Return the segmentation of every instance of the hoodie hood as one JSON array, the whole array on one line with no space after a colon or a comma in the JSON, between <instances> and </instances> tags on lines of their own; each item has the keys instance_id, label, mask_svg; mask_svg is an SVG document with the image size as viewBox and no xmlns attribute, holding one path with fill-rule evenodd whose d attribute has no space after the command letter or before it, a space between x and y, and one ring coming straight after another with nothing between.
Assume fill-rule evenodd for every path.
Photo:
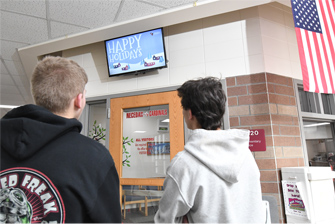
<instances>
[{"instance_id":1,"label":"hoodie hood","mask_svg":"<svg viewBox=\"0 0 335 224\"><path fill-rule=\"evenodd\" d=\"M1 126L0 130L1 134L1 150L5 150L13 157L18 160L23 160L28 158L33 155L46 145L60 136L70 131L80 132L82 128L81 123L76 119L67 119L56 115L42 107L34 105L26 105L12 110L5 115L1 120Z\"/></svg>"},{"instance_id":2,"label":"hoodie hood","mask_svg":"<svg viewBox=\"0 0 335 224\"><path fill-rule=\"evenodd\" d=\"M235 183L238 182L240 171L248 154L244 152L247 150L251 153L249 149L249 131L247 130L236 129L224 130L215 130L215 131L200 129L190 130L189 140L185 146L185 150L215 173L218 176L222 179L231 183Z\"/></svg>"}]
</instances>

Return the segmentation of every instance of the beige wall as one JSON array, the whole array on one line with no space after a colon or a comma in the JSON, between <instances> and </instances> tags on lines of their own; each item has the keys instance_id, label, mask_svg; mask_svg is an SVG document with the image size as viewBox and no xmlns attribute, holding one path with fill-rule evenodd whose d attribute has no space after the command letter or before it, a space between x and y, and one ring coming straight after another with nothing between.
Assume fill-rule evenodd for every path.
<instances>
[{"instance_id":1,"label":"beige wall","mask_svg":"<svg viewBox=\"0 0 335 224\"><path fill-rule=\"evenodd\" d=\"M291 8L277 3L269 4L238 11L210 17L176 25L164 27L164 32L168 63L167 68L137 76L132 75L109 78L107 72L107 67L104 46L102 42L64 51L62 56L72 58L85 68L89 76L89 82L87 86L87 96L89 97L165 87L178 85L189 79L211 75L223 78L228 77L251 74L262 72L268 72L302 80L292 15Z\"/></svg>"}]
</instances>

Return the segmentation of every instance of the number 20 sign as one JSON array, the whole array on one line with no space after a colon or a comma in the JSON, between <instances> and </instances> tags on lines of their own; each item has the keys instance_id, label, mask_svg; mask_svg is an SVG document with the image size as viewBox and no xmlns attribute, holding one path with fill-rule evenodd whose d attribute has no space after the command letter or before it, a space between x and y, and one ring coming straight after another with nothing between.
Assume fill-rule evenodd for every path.
<instances>
[{"instance_id":1,"label":"number 20 sign","mask_svg":"<svg viewBox=\"0 0 335 224\"><path fill-rule=\"evenodd\" d=\"M250 139L249 140L249 149L252 151L266 151L265 133L264 129L251 129L249 135Z\"/></svg>"}]
</instances>

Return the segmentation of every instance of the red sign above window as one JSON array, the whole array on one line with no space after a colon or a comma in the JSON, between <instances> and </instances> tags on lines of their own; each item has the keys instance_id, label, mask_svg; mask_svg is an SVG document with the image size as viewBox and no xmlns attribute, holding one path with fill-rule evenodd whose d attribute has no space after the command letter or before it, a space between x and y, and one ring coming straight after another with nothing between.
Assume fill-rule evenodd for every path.
<instances>
[{"instance_id":1,"label":"red sign above window","mask_svg":"<svg viewBox=\"0 0 335 224\"><path fill-rule=\"evenodd\" d=\"M143 112L144 111L134 112L129 112L126 114L126 118L130 118L145 117L161 116L165 116L168 115L167 109L163 109L159 110L154 110Z\"/></svg>"},{"instance_id":2,"label":"red sign above window","mask_svg":"<svg viewBox=\"0 0 335 224\"><path fill-rule=\"evenodd\" d=\"M250 132L249 137L250 135L249 144L249 149L252 151L266 151L265 133L264 129L251 129Z\"/></svg>"}]
</instances>

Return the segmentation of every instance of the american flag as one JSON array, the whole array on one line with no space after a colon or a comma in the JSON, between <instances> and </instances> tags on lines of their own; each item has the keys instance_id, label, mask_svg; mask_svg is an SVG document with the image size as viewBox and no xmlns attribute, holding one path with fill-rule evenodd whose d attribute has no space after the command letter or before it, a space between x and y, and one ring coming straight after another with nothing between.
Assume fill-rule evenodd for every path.
<instances>
[{"instance_id":1,"label":"american flag","mask_svg":"<svg viewBox=\"0 0 335 224\"><path fill-rule=\"evenodd\" d=\"M291 0L292 10L293 14L298 45L303 78L304 91L324 93L335 93L335 14L335 4L333 0Z\"/></svg>"}]
</instances>

